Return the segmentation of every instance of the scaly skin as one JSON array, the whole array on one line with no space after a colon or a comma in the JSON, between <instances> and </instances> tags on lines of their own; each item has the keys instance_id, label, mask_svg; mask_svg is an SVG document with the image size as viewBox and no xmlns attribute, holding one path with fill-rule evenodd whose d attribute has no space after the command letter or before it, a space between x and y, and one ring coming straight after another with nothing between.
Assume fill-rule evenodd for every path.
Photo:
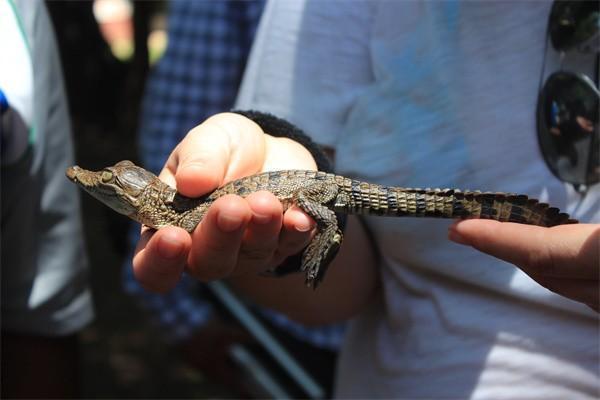
<instances>
[{"instance_id":1,"label":"scaly skin","mask_svg":"<svg viewBox=\"0 0 600 400\"><path fill-rule=\"evenodd\" d=\"M335 213L388 216L455 218L481 218L543 226L577 223L559 210L524 195L501 193L462 192L454 189L412 189L384 186L362 182L330 173L302 170L287 170L262 173L233 181L200 198L189 198L179 194L153 174L129 161L123 161L97 172L85 170L76 166L67 169L67 177L83 189L111 208L143 224L156 229L170 225L178 226L192 233L214 200L227 194L234 194L245 197L252 193L263 190L271 191L282 203L285 212L291 205L297 205L317 222L317 233L302 255L302 271L306 271L306 283L315 288L323 278L328 264L334 257L342 243L342 236Z\"/></svg>"}]
</instances>

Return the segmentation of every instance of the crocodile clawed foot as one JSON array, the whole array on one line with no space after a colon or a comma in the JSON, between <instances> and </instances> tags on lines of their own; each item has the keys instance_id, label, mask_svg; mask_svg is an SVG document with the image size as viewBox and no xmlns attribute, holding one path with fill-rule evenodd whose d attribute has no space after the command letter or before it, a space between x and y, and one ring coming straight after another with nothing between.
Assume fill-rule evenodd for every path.
<instances>
[{"instance_id":1,"label":"crocodile clawed foot","mask_svg":"<svg viewBox=\"0 0 600 400\"><path fill-rule=\"evenodd\" d=\"M301 269L306 272L306 286L316 289L322 280L327 270L328 266L337 254L340 248L343 238L341 231L335 226L330 229L326 229L322 232L317 234L313 240L306 249L302 258L302 265Z\"/></svg>"}]
</instances>

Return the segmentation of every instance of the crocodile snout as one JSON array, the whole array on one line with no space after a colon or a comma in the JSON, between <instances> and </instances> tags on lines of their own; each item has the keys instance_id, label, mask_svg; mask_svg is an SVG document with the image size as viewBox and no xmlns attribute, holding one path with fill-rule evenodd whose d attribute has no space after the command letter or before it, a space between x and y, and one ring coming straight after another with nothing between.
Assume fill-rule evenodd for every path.
<instances>
[{"instance_id":1,"label":"crocodile snout","mask_svg":"<svg viewBox=\"0 0 600 400\"><path fill-rule=\"evenodd\" d=\"M76 182L77 181L77 177L79 173L82 169L78 166L71 166L66 169L66 174L67 178L74 182Z\"/></svg>"}]
</instances>

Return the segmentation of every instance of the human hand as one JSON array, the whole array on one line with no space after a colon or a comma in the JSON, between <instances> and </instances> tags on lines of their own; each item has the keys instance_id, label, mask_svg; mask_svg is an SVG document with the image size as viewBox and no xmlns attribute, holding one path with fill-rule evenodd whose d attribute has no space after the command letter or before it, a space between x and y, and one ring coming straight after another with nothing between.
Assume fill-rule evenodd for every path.
<instances>
[{"instance_id":1,"label":"human hand","mask_svg":"<svg viewBox=\"0 0 600 400\"><path fill-rule=\"evenodd\" d=\"M512 223L502 223L491 220L464 220L456 223L449 229L449 238L457 243L471 246L481 251L514 264L547 289L566 297L586 304L596 311L600 313L600 224L582 224L562 225L548 228Z\"/></svg>"},{"instance_id":2,"label":"human hand","mask_svg":"<svg viewBox=\"0 0 600 400\"><path fill-rule=\"evenodd\" d=\"M199 280L207 281L245 273L257 273L281 264L285 258L302 250L309 242L315 224L306 214L296 207L292 207L282 216L282 205L274 195L268 192L257 192L245 198L232 195L222 197L212 205L202 221L191 235L181 228L166 227L156 231L144 227L133 260L134 275L146 289L157 292L166 292L176 285L184 269ZM190 197L198 197L232 180L264 171L283 169L316 169L316 165L311 155L303 146L287 138L275 138L264 133L257 124L239 114L225 113L213 116L189 132L171 154L159 177L184 195Z\"/></svg>"}]
</instances>

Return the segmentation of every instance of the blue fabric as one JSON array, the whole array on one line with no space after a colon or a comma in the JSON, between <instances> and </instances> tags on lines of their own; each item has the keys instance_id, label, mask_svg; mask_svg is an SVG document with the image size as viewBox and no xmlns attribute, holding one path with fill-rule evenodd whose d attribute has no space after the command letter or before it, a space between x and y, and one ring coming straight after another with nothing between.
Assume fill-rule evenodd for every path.
<instances>
[{"instance_id":1,"label":"blue fabric","mask_svg":"<svg viewBox=\"0 0 600 400\"><path fill-rule=\"evenodd\" d=\"M159 172L171 151L190 129L199 124L210 115L230 109L233 104L257 23L263 8L262 1L223 2L219 1L172 1L168 22L168 44L165 54L151 73L145 93L139 137L141 158L145 167L155 172Z\"/></svg>"},{"instance_id":2,"label":"blue fabric","mask_svg":"<svg viewBox=\"0 0 600 400\"><path fill-rule=\"evenodd\" d=\"M143 103L141 125L139 135L141 164L156 174L160 171L170 153L190 129L199 124L210 115L231 109L233 105L263 5L262 1L223 2L219 1L172 1L168 23L168 49L150 74ZM143 306L150 311L155 321L162 326L168 340L177 341L186 339L210 319L214 311L212 305L203 298L203 287L186 274L174 290L165 295L159 295L146 292L135 280L129 260L124 269L124 280L125 290L140 300ZM297 338L322 348L335 349L339 347L344 331L343 325L309 328L293 322L282 315L273 311L260 309L261 313L276 326L285 330ZM133 223L129 236L132 250L139 237L139 226Z\"/></svg>"},{"instance_id":3,"label":"blue fabric","mask_svg":"<svg viewBox=\"0 0 600 400\"><path fill-rule=\"evenodd\" d=\"M8 110L8 101L3 91L0 88L0 112L4 112L7 108Z\"/></svg>"}]
</instances>

